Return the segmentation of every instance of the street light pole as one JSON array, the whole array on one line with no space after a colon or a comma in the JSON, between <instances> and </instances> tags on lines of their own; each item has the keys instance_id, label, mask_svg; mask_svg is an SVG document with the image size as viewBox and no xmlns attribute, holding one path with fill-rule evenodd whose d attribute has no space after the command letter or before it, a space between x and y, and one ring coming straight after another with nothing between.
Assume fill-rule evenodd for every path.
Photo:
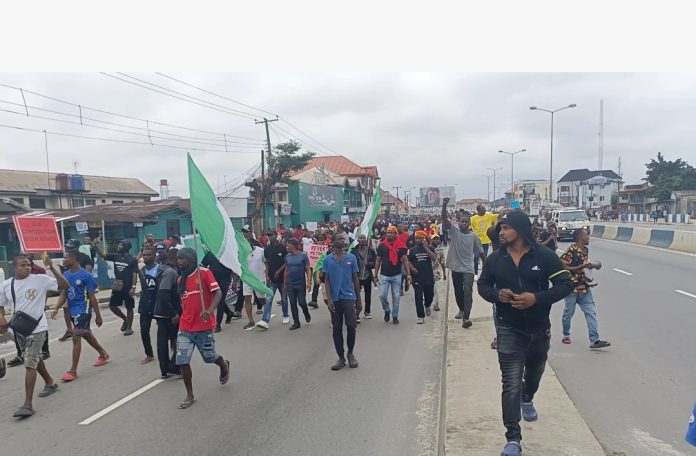
<instances>
[{"instance_id":1,"label":"street light pole","mask_svg":"<svg viewBox=\"0 0 696 456\"><path fill-rule=\"evenodd\" d=\"M521 150L514 152L507 152L499 149L499 153L508 154L511 158L511 191L513 199L517 199L515 198L514 177L514 156L519 153L524 152L527 150L525 149L521 149ZM511 206L512 204L512 198L511 200Z\"/></svg>"},{"instance_id":2,"label":"street light pole","mask_svg":"<svg viewBox=\"0 0 696 456\"><path fill-rule=\"evenodd\" d=\"M481 175L486 178L487 178L487 199L489 203L491 202L490 185L490 178L494 176L490 175Z\"/></svg>"},{"instance_id":3,"label":"street light pole","mask_svg":"<svg viewBox=\"0 0 696 456\"><path fill-rule=\"evenodd\" d=\"M540 107L532 106L528 109L533 110L543 111L551 114L551 129L550 152L550 174L549 181L550 189L549 193L551 202L554 200L553 195L553 144L554 113L562 110L576 107L576 104L570 104L570 105L560 108L553 110L548 110Z\"/></svg>"},{"instance_id":4,"label":"street light pole","mask_svg":"<svg viewBox=\"0 0 696 456\"><path fill-rule=\"evenodd\" d=\"M495 197L496 183L496 172L503 169L504 168L501 167L497 168L487 168L488 170L493 172L493 201L497 200L496 199Z\"/></svg>"}]
</instances>

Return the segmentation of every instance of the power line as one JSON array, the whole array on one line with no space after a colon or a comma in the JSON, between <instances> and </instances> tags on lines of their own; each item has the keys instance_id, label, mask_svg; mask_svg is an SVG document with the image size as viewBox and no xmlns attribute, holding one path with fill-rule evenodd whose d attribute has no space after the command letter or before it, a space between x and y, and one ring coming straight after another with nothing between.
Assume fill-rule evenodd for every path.
<instances>
[{"instance_id":1,"label":"power line","mask_svg":"<svg viewBox=\"0 0 696 456\"><path fill-rule=\"evenodd\" d=\"M245 118L250 120L254 120L254 116L249 114L239 114L239 111L224 107L221 109L215 106L221 106L183 94L167 89L162 89L193 99L191 100L159 90L140 84L103 72L100 73L104 75L120 81L140 87L157 93L184 101L210 109L239 117ZM134 79L154 86L159 87L136 78L120 73L117 74L122 74L126 77Z\"/></svg>"},{"instance_id":2,"label":"power line","mask_svg":"<svg viewBox=\"0 0 696 456\"><path fill-rule=\"evenodd\" d=\"M77 104L72 102L53 97L40 93L6 84L0 83L0 87L4 87L16 90L22 94L27 93L77 108L81 110L87 110L113 116L134 120L145 123L148 122L152 124L202 133L217 135L221 137L226 137L249 140L252 141L260 141L256 138L246 137L223 132L218 132L199 129L173 124L166 123L149 120L99 109Z\"/></svg>"},{"instance_id":3,"label":"power line","mask_svg":"<svg viewBox=\"0 0 696 456\"><path fill-rule=\"evenodd\" d=\"M162 73L156 72L156 74L182 84L196 89L220 98L234 103L245 107L253 109L266 114L272 115L277 117L277 114L246 104L224 96L218 94L194 85L169 76Z\"/></svg>"},{"instance_id":4,"label":"power line","mask_svg":"<svg viewBox=\"0 0 696 456\"><path fill-rule=\"evenodd\" d=\"M0 127L25 131L49 134L51 135L69 137L100 141L132 144L145 145L153 147L160 147L185 150L190 151L204 151L209 152L228 153L223 150L217 150L198 148L184 147L161 144L152 144L148 142L141 142L108 138L95 137L78 135L65 133L53 132L45 130L40 130L4 124L0 124ZM235 151L229 153L235 153L254 154L258 152Z\"/></svg>"},{"instance_id":5,"label":"power line","mask_svg":"<svg viewBox=\"0 0 696 456\"><path fill-rule=\"evenodd\" d=\"M38 115L30 115L29 118L41 119L87 127L96 128L104 130L128 134L144 137L164 140L169 141L198 144L216 147L221 147L225 149L220 152L228 151L229 148L240 149L247 149L256 148L259 146L251 145L234 145L228 147L224 145L198 141L181 139L177 139L154 135L134 132L95 125L51 117ZM25 114L20 112L0 108L0 112L9 113L25 117ZM5 103L1 99L0 103ZM151 141L149 145L154 145Z\"/></svg>"},{"instance_id":6,"label":"power line","mask_svg":"<svg viewBox=\"0 0 696 456\"><path fill-rule=\"evenodd\" d=\"M337 152L330 148L324 145L307 134L294 125L289 122L289 121L282 117L280 119L309 139L315 143L327 150L336 155L341 155L337 153ZM278 126L276 126L282 130L287 132L288 131L282 129L282 128Z\"/></svg>"}]
</instances>

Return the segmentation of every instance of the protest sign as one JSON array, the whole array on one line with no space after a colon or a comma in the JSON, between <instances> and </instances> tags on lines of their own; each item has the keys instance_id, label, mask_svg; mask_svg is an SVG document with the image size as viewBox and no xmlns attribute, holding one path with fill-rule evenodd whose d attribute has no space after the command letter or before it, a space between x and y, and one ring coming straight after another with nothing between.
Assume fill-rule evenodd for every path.
<instances>
[{"instance_id":1,"label":"protest sign","mask_svg":"<svg viewBox=\"0 0 696 456\"><path fill-rule=\"evenodd\" d=\"M328 246L321 244L307 244L302 248L307 255L309 259L310 263L310 267L314 268L319 258L328 248Z\"/></svg>"},{"instance_id":2,"label":"protest sign","mask_svg":"<svg viewBox=\"0 0 696 456\"><path fill-rule=\"evenodd\" d=\"M50 216L13 216L14 225L18 235L23 252L62 252L63 248L62 241L54 217Z\"/></svg>"}]
</instances>

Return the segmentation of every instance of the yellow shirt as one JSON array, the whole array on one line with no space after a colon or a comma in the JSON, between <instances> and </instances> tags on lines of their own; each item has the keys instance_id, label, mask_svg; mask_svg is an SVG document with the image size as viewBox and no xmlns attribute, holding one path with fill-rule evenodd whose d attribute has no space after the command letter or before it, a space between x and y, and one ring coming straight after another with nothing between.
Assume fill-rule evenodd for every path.
<instances>
[{"instance_id":1,"label":"yellow shirt","mask_svg":"<svg viewBox=\"0 0 696 456\"><path fill-rule=\"evenodd\" d=\"M497 214L485 213L487 214L481 215L476 214L470 218L472 229L478 236L482 244L491 244L491 240L489 238L487 234L487 230L496 223L498 218Z\"/></svg>"},{"instance_id":2,"label":"yellow shirt","mask_svg":"<svg viewBox=\"0 0 696 456\"><path fill-rule=\"evenodd\" d=\"M431 224L430 227L433 231L435 235L439 235L439 228L437 224Z\"/></svg>"}]
</instances>

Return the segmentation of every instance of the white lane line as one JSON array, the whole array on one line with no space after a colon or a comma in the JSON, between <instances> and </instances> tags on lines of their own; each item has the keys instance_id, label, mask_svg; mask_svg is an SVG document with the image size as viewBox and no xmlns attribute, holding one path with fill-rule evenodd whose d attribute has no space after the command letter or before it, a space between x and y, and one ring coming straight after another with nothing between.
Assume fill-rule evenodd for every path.
<instances>
[{"instance_id":1,"label":"white lane line","mask_svg":"<svg viewBox=\"0 0 696 456\"><path fill-rule=\"evenodd\" d=\"M629 272L621 270L622 269L613 268L613 270L617 272L628 276L632 276L633 274Z\"/></svg>"},{"instance_id":2,"label":"white lane line","mask_svg":"<svg viewBox=\"0 0 696 456\"><path fill-rule=\"evenodd\" d=\"M165 381L162 379L157 379L125 397L116 402L100 411L88 418L79 423L79 425L88 425L135 398L152 388Z\"/></svg>"},{"instance_id":3,"label":"white lane line","mask_svg":"<svg viewBox=\"0 0 696 456\"><path fill-rule=\"evenodd\" d=\"M678 289L673 291L683 295L696 299L696 295L691 293L686 292L682 290L678 290Z\"/></svg>"}]
</instances>

